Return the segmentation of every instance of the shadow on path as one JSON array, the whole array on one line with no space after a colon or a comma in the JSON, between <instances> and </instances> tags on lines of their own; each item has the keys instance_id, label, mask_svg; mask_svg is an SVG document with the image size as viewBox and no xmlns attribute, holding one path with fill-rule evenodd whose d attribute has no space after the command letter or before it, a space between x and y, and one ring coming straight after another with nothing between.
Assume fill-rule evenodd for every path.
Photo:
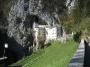
<instances>
[{"instance_id":1,"label":"shadow on path","mask_svg":"<svg viewBox=\"0 0 90 67\"><path fill-rule=\"evenodd\" d=\"M84 40L85 46L85 52L84 63L84 67L90 67L90 48L89 44L85 41Z\"/></svg>"}]
</instances>

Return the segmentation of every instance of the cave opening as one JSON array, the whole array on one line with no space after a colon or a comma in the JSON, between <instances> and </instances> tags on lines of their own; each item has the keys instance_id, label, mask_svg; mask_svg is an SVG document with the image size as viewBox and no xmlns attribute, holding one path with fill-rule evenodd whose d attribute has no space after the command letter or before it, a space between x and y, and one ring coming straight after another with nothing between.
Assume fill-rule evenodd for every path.
<instances>
[{"instance_id":1,"label":"cave opening","mask_svg":"<svg viewBox=\"0 0 90 67\"><path fill-rule=\"evenodd\" d=\"M33 28L33 24L34 22L39 23L39 17L36 15L32 15L28 14L25 19L24 24L26 28L30 28L29 27L32 29Z\"/></svg>"}]
</instances>

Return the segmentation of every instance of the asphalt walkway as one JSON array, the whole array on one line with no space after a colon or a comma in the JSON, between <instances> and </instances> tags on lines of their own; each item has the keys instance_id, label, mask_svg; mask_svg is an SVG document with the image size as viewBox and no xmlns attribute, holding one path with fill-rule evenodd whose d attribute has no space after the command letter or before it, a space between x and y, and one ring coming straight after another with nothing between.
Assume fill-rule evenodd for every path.
<instances>
[{"instance_id":1,"label":"asphalt walkway","mask_svg":"<svg viewBox=\"0 0 90 67\"><path fill-rule=\"evenodd\" d=\"M82 39L78 49L77 50L74 56L70 62L69 66L67 67L83 67L84 65L84 61L85 49L84 40Z\"/></svg>"}]
</instances>

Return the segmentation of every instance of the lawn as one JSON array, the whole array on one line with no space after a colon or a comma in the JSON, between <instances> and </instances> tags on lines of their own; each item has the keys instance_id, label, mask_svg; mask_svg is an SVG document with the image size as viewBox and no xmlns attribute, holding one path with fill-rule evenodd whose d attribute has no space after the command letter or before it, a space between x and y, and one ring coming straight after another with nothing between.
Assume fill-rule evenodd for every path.
<instances>
[{"instance_id":1,"label":"lawn","mask_svg":"<svg viewBox=\"0 0 90 67\"><path fill-rule=\"evenodd\" d=\"M20 66L20 65L24 67L67 67L76 50L78 47L78 43L77 43L72 40L71 41L67 41L66 43L55 42L51 42L53 43L48 47L37 52L38 53L33 53L32 55L25 58L21 60L14 64L11 65L14 66Z\"/></svg>"}]
</instances>

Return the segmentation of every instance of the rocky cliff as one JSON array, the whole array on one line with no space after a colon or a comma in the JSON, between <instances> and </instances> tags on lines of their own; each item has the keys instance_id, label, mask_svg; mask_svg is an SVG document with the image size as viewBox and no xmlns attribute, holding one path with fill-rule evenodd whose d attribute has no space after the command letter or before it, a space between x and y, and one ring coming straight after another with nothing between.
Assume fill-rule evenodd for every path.
<instances>
[{"instance_id":1,"label":"rocky cliff","mask_svg":"<svg viewBox=\"0 0 90 67\"><path fill-rule=\"evenodd\" d=\"M38 1L34 0L17 0L19 1L13 3L15 4L11 6L8 17L7 20L8 18L8 25L9 23L8 30L8 36L10 37L14 37L15 40L24 47L27 48L32 46L33 44L33 32L32 27L33 29L33 24L34 22L39 23L42 19L43 20L52 21L49 19L51 19L49 15L49 14L46 13L48 12L44 13L41 11L42 5L41 4L41 0L36 0ZM40 22L43 23L45 22ZM41 17L41 20L40 19Z\"/></svg>"},{"instance_id":2,"label":"rocky cliff","mask_svg":"<svg viewBox=\"0 0 90 67\"><path fill-rule=\"evenodd\" d=\"M32 32L33 24L34 22L39 23L48 23L46 24L51 25L53 24L51 23L56 21L55 17L57 12L56 13L55 14L55 9L53 13L52 11L52 15L47 11L49 10L44 11L43 9L45 6L44 4L44 7L42 1L44 0L0 0L0 10L1 8L0 13L0 27L3 28L7 29L7 32L6 32L9 37L13 38L20 44L24 47L27 48L32 46L33 42L33 30ZM64 12L66 8L65 5L63 7L62 4L63 3L66 1L59 1L61 2L60 6L59 3L57 7L61 6L60 9L64 8L65 9L61 11L62 12ZM49 5L47 4L47 6L51 6L51 7L54 5ZM56 12L57 11L56 7L55 5ZM41 22L42 20L46 22ZM55 1L55 2L59 2L57 1L59 0ZM47 2L48 2L47 0L46 4ZM59 12L60 13L60 10Z\"/></svg>"}]
</instances>

